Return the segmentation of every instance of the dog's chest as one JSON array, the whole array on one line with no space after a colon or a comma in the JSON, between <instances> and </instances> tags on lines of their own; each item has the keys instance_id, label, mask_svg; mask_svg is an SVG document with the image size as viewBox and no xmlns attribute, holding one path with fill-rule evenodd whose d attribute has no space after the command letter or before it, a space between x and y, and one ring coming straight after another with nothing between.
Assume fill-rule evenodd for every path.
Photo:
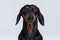
<instances>
[{"instance_id":1,"label":"dog's chest","mask_svg":"<svg viewBox=\"0 0 60 40\"><path fill-rule=\"evenodd\" d=\"M33 40L34 36L32 33L28 33L27 35L26 33L27 40Z\"/></svg>"}]
</instances>

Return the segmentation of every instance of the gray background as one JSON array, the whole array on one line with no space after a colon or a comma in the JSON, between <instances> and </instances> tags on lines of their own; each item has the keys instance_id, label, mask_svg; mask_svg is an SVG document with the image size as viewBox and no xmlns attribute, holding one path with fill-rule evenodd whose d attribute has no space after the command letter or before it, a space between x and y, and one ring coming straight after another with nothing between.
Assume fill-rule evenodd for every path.
<instances>
[{"instance_id":1,"label":"gray background","mask_svg":"<svg viewBox=\"0 0 60 40\"><path fill-rule=\"evenodd\" d=\"M58 0L0 0L0 40L18 40L18 36L21 31L23 22L22 19L23 21L22 16L20 22L19 21L18 25L15 25L17 14L18 16L19 11L21 8L23 6L27 4L33 4L39 7L41 11L41 12L44 16L45 22L45 26L40 25L39 21L38 24L38 28L43 37L44 40L60 40L60 1Z\"/></svg>"}]
</instances>

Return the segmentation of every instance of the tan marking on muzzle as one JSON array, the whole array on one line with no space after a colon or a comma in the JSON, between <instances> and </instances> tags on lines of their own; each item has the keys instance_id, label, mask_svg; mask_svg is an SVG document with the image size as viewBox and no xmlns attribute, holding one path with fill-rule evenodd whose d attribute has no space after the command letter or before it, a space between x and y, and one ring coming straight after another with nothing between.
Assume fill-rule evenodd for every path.
<instances>
[{"instance_id":1,"label":"tan marking on muzzle","mask_svg":"<svg viewBox=\"0 0 60 40\"><path fill-rule=\"evenodd\" d=\"M28 32L31 33L33 29L33 23L28 23L27 28Z\"/></svg>"},{"instance_id":2,"label":"tan marking on muzzle","mask_svg":"<svg viewBox=\"0 0 60 40\"><path fill-rule=\"evenodd\" d=\"M23 14L24 19L27 20L28 16L29 15L25 15L25 17Z\"/></svg>"},{"instance_id":3,"label":"tan marking on muzzle","mask_svg":"<svg viewBox=\"0 0 60 40\"><path fill-rule=\"evenodd\" d=\"M38 16L33 14L34 19L33 20L35 21L37 17Z\"/></svg>"}]
</instances>

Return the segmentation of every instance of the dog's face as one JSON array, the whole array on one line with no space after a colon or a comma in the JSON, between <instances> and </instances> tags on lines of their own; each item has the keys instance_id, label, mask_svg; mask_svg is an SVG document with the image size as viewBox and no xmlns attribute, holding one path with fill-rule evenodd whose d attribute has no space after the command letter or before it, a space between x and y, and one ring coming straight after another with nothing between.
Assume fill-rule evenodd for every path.
<instances>
[{"instance_id":1,"label":"dog's face","mask_svg":"<svg viewBox=\"0 0 60 40\"><path fill-rule=\"evenodd\" d=\"M35 22L38 16L37 9L33 6L26 6L23 11L23 12L22 16L24 20L28 23L32 23Z\"/></svg>"},{"instance_id":2,"label":"dog's face","mask_svg":"<svg viewBox=\"0 0 60 40\"><path fill-rule=\"evenodd\" d=\"M43 25L44 25L44 20L43 16L40 11L39 8L34 5L25 5L25 6L21 8L20 12L17 17L17 21L16 24L19 22L21 15L26 22L26 23L30 24L28 23L32 23L36 21L38 17L39 22Z\"/></svg>"}]
</instances>

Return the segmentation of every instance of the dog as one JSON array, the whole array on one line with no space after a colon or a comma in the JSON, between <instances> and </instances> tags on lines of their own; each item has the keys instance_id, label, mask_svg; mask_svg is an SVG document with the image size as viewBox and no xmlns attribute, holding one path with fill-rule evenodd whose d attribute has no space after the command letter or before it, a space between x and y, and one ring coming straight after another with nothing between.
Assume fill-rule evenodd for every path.
<instances>
[{"instance_id":1,"label":"dog","mask_svg":"<svg viewBox=\"0 0 60 40\"><path fill-rule=\"evenodd\" d=\"M17 14L16 25L17 25L22 15L23 21L23 28L21 32L18 37L18 40L43 40L43 38L39 31L38 30L38 21L37 23L38 19L40 23L43 27L44 25L44 18L39 9L36 5L26 5L22 7L18 15Z\"/></svg>"}]
</instances>

